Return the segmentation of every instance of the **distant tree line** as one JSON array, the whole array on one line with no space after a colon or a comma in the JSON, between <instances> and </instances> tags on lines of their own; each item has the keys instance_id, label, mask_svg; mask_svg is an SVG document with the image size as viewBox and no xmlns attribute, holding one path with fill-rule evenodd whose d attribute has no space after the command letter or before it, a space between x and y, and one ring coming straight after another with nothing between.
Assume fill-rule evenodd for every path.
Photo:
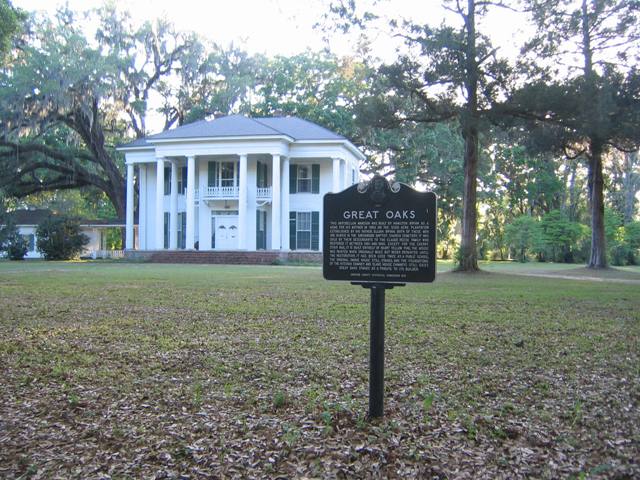
<instances>
[{"instance_id":1,"label":"distant tree line","mask_svg":"<svg viewBox=\"0 0 640 480\"><path fill-rule=\"evenodd\" d=\"M480 258L581 262L595 268L638 261L637 223L640 164L637 153L640 135L640 77L637 70L640 35L639 4L633 0L582 0L578 2L523 0L519 2L445 1L443 5L457 19L434 27L393 17L383 25L395 38L403 39L394 62L385 63L371 56L366 45L372 22L382 22L381 17L353 0L333 2L323 24L326 31L359 29L363 45L358 54L345 59L326 52L308 52L290 57L253 55L233 46L224 47L178 30L165 20L135 25L127 13L109 4L85 14L62 8L52 19L15 11L18 26L7 33L12 40L0 70L0 191L11 206L72 200L80 208L125 217L123 159L114 149L116 144L148 134L150 114L161 117L164 130L200 119L236 113L258 116L296 115L318 123L353 140L369 157L362 170L390 175L409 184L426 186L439 196L438 252L441 257L456 258L460 271L476 271ZM517 61L503 56L483 29L496 8L514 11L534 28L535 35L523 44ZM83 26L89 23L98 25L90 36Z\"/></svg>"}]
</instances>

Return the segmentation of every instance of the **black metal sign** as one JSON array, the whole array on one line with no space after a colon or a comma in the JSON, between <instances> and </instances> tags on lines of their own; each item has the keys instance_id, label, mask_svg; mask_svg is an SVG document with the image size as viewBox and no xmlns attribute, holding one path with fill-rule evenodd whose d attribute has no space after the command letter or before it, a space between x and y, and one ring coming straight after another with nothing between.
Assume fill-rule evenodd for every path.
<instances>
[{"instance_id":1,"label":"black metal sign","mask_svg":"<svg viewBox=\"0 0 640 480\"><path fill-rule=\"evenodd\" d=\"M352 186L341 192L324 196L323 249L323 276L329 280L345 280L355 282L397 283L416 282L431 282L435 279L436 254L436 196L431 192L419 192L404 184L396 183L390 185L384 177L377 175L371 181Z\"/></svg>"},{"instance_id":2,"label":"black metal sign","mask_svg":"<svg viewBox=\"0 0 640 480\"><path fill-rule=\"evenodd\" d=\"M391 186L383 176L376 175L370 182L362 183L335 194L328 194L324 196L323 249L323 276L329 280L347 280L369 289L371 293L369 395L369 417L376 418L383 417L384 391L384 343L385 291L409 282L431 282L435 279L436 215L436 197L433 193L416 191L406 185L395 183Z\"/></svg>"}]
</instances>

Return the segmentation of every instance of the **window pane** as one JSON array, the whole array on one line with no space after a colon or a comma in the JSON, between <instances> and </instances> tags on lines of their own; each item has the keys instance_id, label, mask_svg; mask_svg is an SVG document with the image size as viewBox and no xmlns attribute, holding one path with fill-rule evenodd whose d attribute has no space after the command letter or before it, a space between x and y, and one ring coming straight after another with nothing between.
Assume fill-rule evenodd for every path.
<instances>
[{"instance_id":1,"label":"window pane","mask_svg":"<svg viewBox=\"0 0 640 480\"><path fill-rule=\"evenodd\" d=\"M298 192L307 193L311 192L312 186L312 174L311 167L307 165L299 165L297 169L297 187Z\"/></svg>"},{"instance_id":2,"label":"window pane","mask_svg":"<svg viewBox=\"0 0 640 480\"><path fill-rule=\"evenodd\" d=\"M297 217L297 231L311 231L311 212L298 212Z\"/></svg>"},{"instance_id":3,"label":"window pane","mask_svg":"<svg viewBox=\"0 0 640 480\"><path fill-rule=\"evenodd\" d=\"M297 240L297 249L311 249L311 232L307 231L306 232L298 231Z\"/></svg>"}]
</instances>

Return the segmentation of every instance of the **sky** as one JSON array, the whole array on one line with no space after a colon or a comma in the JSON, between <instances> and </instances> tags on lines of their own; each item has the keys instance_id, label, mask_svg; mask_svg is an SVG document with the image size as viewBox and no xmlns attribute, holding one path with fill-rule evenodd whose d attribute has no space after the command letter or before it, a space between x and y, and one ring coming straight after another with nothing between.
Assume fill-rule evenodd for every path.
<instances>
[{"instance_id":1,"label":"sky","mask_svg":"<svg viewBox=\"0 0 640 480\"><path fill-rule=\"evenodd\" d=\"M302 52L307 49L318 50L324 47L323 33L313 27L328 10L329 0L127 0L116 0L117 4L130 11L137 21L150 20L164 15L182 30L191 30L224 46L232 42L252 53L261 53L269 55L291 55ZM380 7L391 16L401 15L420 21L439 24L446 15L439 0L394 0L389 2L381 2ZM494 39L507 52L515 45L511 37L518 28L511 19L495 18L487 29ZM42 10L53 13L58 5L64 4L64 0L11 0L14 5L29 11ZM376 41L373 45L374 55L387 60L393 56L393 41L383 32L373 32ZM354 52L354 37L347 38L337 33L330 40L330 50L339 55L348 55ZM101 5L104 0L66 0L72 10L81 11ZM368 3L372 0L359 0Z\"/></svg>"}]
</instances>

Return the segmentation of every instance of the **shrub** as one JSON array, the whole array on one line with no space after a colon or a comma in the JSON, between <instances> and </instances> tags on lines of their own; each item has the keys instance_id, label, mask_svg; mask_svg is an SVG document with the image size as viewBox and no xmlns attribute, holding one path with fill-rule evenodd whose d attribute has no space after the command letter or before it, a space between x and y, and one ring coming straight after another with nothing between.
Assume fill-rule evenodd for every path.
<instances>
[{"instance_id":1,"label":"shrub","mask_svg":"<svg viewBox=\"0 0 640 480\"><path fill-rule=\"evenodd\" d=\"M6 256L11 260L23 260L26 255L28 251L28 243L26 239L17 231L9 236L9 240L8 245L6 249Z\"/></svg>"},{"instance_id":2,"label":"shrub","mask_svg":"<svg viewBox=\"0 0 640 480\"><path fill-rule=\"evenodd\" d=\"M54 217L45 220L37 227L37 248L43 255L46 260L66 260L78 257L83 250L85 245L89 242L89 238L80 231L80 224L75 220L64 216Z\"/></svg>"},{"instance_id":3,"label":"shrub","mask_svg":"<svg viewBox=\"0 0 640 480\"><path fill-rule=\"evenodd\" d=\"M20 234L18 229L14 222L10 219L7 219L5 225L0 230L0 251L5 252L6 257L12 260L23 260L28 250L28 243L24 237Z\"/></svg>"}]
</instances>

